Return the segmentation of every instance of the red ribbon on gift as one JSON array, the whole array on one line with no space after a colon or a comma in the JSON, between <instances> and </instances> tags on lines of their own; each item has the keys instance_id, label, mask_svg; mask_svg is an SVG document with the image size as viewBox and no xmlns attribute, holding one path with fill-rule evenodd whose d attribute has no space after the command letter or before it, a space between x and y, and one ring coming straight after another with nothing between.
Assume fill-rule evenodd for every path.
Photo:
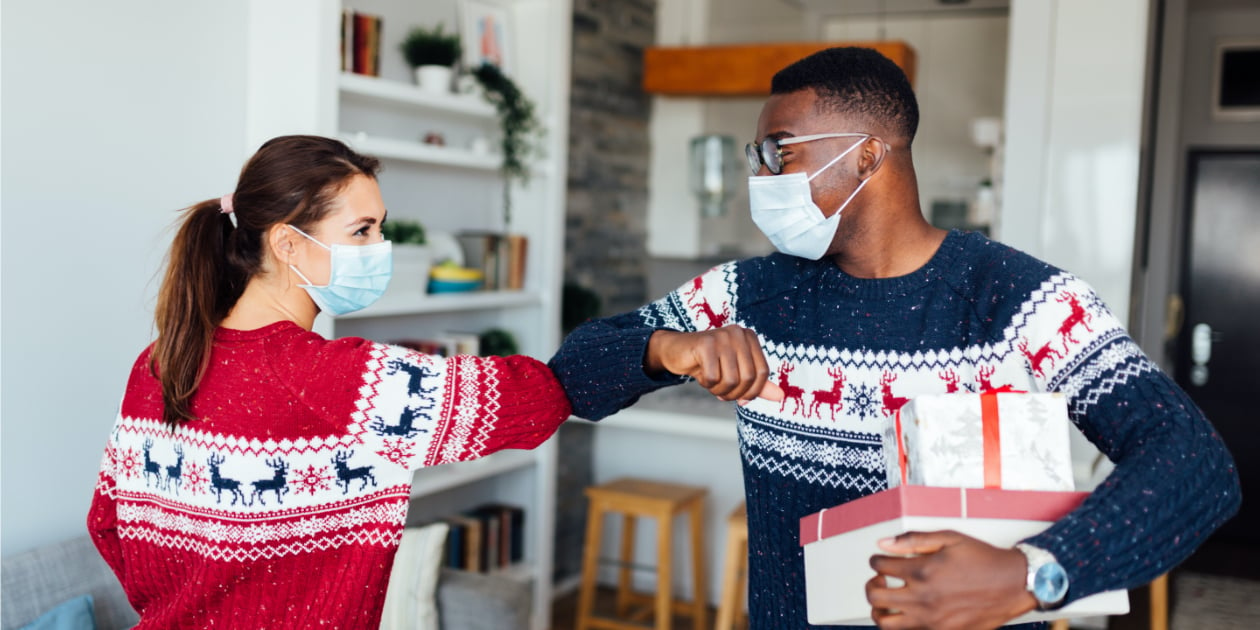
<instances>
[{"instance_id":1,"label":"red ribbon on gift","mask_svg":"<svg viewBox=\"0 0 1260 630\"><path fill-rule=\"evenodd\" d=\"M983 452L984 488L1001 489L1001 458L1000 417L998 406L997 393L1027 393L1026 391L1016 390L1009 384L1001 387L981 392L981 408ZM901 481L902 485L908 485L908 453L904 443L900 408L894 416Z\"/></svg>"},{"instance_id":2,"label":"red ribbon on gift","mask_svg":"<svg viewBox=\"0 0 1260 630\"><path fill-rule=\"evenodd\" d=\"M1027 393L1015 390L1009 384L1002 387L981 392L981 409L983 448L984 488L1000 489L1002 477L1001 466L1001 449L999 412L997 395L1001 393Z\"/></svg>"}]
</instances>

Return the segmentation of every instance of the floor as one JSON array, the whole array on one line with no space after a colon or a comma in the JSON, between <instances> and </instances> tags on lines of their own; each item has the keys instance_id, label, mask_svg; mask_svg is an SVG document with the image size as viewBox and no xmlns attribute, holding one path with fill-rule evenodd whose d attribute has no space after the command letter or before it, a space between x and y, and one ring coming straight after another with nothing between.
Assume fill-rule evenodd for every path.
<instances>
[{"instance_id":1,"label":"floor","mask_svg":"<svg viewBox=\"0 0 1260 630\"><path fill-rule=\"evenodd\" d=\"M1245 576L1198 573L1179 569L1174 575L1171 597L1173 608L1171 612L1170 630L1255 630L1260 627L1260 581ZM575 626L578 592L574 591L556 599L552 611L552 630L573 630ZM1131 603L1136 613L1123 618L1112 618L1109 627L1113 630L1147 630L1148 618L1136 612L1147 606L1144 592L1136 591L1131 594ZM607 614L613 610L615 591L610 588L597 589L596 612ZM674 616L674 630L696 630L688 616ZM715 618L715 612L711 607L709 620L710 628Z\"/></svg>"},{"instance_id":2,"label":"floor","mask_svg":"<svg viewBox=\"0 0 1260 630\"><path fill-rule=\"evenodd\" d=\"M552 619L551 630L573 630L575 626L578 601L578 590L560 597L555 600L552 610ZM597 591L595 607L596 614L602 616L611 616L614 607L615 597L615 589L600 587ZM682 615L674 615L672 630L696 630L690 616ZM713 626L716 613L714 608L710 606L708 623L708 627L702 630L710 630ZM744 626L737 624L736 628L743 630ZM651 628L646 624L644 628Z\"/></svg>"}]
</instances>

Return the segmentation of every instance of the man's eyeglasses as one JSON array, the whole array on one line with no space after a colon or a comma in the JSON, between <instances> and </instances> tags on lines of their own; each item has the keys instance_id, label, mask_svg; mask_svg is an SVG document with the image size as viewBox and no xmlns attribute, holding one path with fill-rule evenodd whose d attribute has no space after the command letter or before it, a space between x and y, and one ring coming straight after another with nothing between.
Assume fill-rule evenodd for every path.
<instances>
[{"instance_id":1,"label":"man's eyeglasses","mask_svg":"<svg viewBox=\"0 0 1260 630\"><path fill-rule=\"evenodd\" d=\"M766 138L760 144L754 143L748 143L745 148L746 156L752 175L756 175L763 164L774 175L781 174L783 165L781 146L803 143L823 139L849 137L871 137L871 134L861 133L825 133L782 138Z\"/></svg>"}]
</instances>

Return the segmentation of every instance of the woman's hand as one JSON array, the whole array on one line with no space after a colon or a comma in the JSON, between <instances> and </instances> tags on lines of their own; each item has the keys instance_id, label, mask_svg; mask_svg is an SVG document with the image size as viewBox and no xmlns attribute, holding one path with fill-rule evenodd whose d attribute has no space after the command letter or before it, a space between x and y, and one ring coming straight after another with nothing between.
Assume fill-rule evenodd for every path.
<instances>
[{"instance_id":1,"label":"woman's hand","mask_svg":"<svg viewBox=\"0 0 1260 630\"><path fill-rule=\"evenodd\" d=\"M1017 616L1036 608L1036 601L1026 588L1027 561L1019 550L999 548L957 532L911 532L879 542L884 551L913 557L873 556L870 564L878 574L866 584L867 599L872 606L872 617L879 628L886 630L929 628L933 630L972 630L998 627ZM905 586L889 587L887 577L899 578Z\"/></svg>"},{"instance_id":2,"label":"woman's hand","mask_svg":"<svg viewBox=\"0 0 1260 630\"><path fill-rule=\"evenodd\" d=\"M758 396L777 401L782 399L782 391L778 386L768 381L769 369L757 336L753 331L737 325L731 325L716 329L689 333L658 329L650 338L644 362L645 369L650 372L664 372L691 377L703 387L723 401L748 401Z\"/></svg>"}]
</instances>

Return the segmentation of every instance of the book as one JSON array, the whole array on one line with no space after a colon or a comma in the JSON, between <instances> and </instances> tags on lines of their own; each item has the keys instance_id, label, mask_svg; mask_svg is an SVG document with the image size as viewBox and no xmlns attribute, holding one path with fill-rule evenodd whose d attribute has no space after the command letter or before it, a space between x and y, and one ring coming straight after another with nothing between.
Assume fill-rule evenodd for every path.
<instances>
[{"instance_id":1,"label":"book","mask_svg":"<svg viewBox=\"0 0 1260 630\"><path fill-rule=\"evenodd\" d=\"M416 338L391 340L388 344L407 348L425 354L446 357L454 356L458 352L455 340L448 337L429 339Z\"/></svg>"},{"instance_id":2,"label":"book","mask_svg":"<svg viewBox=\"0 0 1260 630\"><path fill-rule=\"evenodd\" d=\"M481 538L482 544L482 561L479 569L484 572L493 570L501 567L500 560L500 546L502 538L502 512L494 506L478 506L465 513L466 515L479 520L482 526Z\"/></svg>"},{"instance_id":3,"label":"book","mask_svg":"<svg viewBox=\"0 0 1260 630\"><path fill-rule=\"evenodd\" d=\"M506 257L507 261L506 284L505 288L515 290L524 289L526 255L528 240L524 235L510 234L506 238L507 250Z\"/></svg>"},{"instance_id":4,"label":"book","mask_svg":"<svg viewBox=\"0 0 1260 630\"><path fill-rule=\"evenodd\" d=\"M453 349L455 354L476 356L480 356L480 338L478 334L473 332L455 331L444 332L441 338L448 341Z\"/></svg>"},{"instance_id":5,"label":"book","mask_svg":"<svg viewBox=\"0 0 1260 630\"><path fill-rule=\"evenodd\" d=\"M483 286L488 290L518 290L524 288L528 239L523 235L502 233L490 231L465 231L456 235L464 251L467 266L481 269L484 275Z\"/></svg>"},{"instance_id":6,"label":"book","mask_svg":"<svg viewBox=\"0 0 1260 630\"><path fill-rule=\"evenodd\" d=\"M497 523L492 533L496 538L492 543L491 568L502 568L524 560L524 509L518 506L502 503L488 503L477 507L474 511Z\"/></svg>"},{"instance_id":7,"label":"book","mask_svg":"<svg viewBox=\"0 0 1260 630\"><path fill-rule=\"evenodd\" d=\"M462 555L453 559L449 566L472 572L483 572L482 541L483 536L481 520L464 515L457 514L448 516L444 519L450 524L452 531L459 528L463 540Z\"/></svg>"},{"instance_id":8,"label":"book","mask_svg":"<svg viewBox=\"0 0 1260 630\"><path fill-rule=\"evenodd\" d=\"M352 13L353 29L353 40L350 47L352 51L352 71L356 73L371 76L379 76L380 41L382 26L382 20L380 16L356 11Z\"/></svg>"}]
</instances>

